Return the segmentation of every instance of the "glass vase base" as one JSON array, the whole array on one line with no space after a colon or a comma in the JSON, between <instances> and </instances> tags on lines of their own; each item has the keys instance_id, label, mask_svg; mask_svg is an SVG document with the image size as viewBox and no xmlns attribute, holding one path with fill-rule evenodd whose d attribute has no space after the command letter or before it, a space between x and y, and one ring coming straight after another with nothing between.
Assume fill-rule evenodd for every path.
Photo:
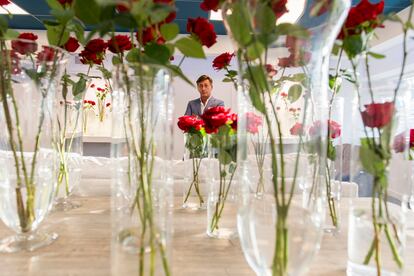
<instances>
[{"instance_id":1,"label":"glass vase base","mask_svg":"<svg viewBox=\"0 0 414 276\"><path fill-rule=\"evenodd\" d=\"M82 206L80 202L69 200L71 199L65 198L67 199L60 200L56 200L54 203L53 207L53 211L58 212L64 212L72 210L78 208Z\"/></svg>"},{"instance_id":2,"label":"glass vase base","mask_svg":"<svg viewBox=\"0 0 414 276\"><path fill-rule=\"evenodd\" d=\"M25 234L20 234L8 237L0 241L0 253L11 253L23 251L34 251L38 249L49 245L55 241L58 237L58 234L54 233L49 233L35 232L37 233Z\"/></svg>"},{"instance_id":3,"label":"glass vase base","mask_svg":"<svg viewBox=\"0 0 414 276\"><path fill-rule=\"evenodd\" d=\"M206 232L209 237L219 239L225 239L230 240L238 238L237 230L236 229L228 228L220 228L219 230L211 231L213 232L209 231Z\"/></svg>"},{"instance_id":4,"label":"glass vase base","mask_svg":"<svg viewBox=\"0 0 414 276\"><path fill-rule=\"evenodd\" d=\"M182 208L188 210L195 211L206 210L207 207L205 203L199 204L201 203L191 202L185 202L187 203L183 203Z\"/></svg>"},{"instance_id":5,"label":"glass vase base","mask_svg":"<svg viewBox=\"0 0 414 276\"><path fill-rule=\"evenodd\" d=\"M350 261L348 261L347 266L347 276L376 276L378 275L376 267L358 264L359 263L354 263ZM389 271L382 269L381 272L381 276L398 276L403 274L398 272Z\"/></svg>"}]
</instances>

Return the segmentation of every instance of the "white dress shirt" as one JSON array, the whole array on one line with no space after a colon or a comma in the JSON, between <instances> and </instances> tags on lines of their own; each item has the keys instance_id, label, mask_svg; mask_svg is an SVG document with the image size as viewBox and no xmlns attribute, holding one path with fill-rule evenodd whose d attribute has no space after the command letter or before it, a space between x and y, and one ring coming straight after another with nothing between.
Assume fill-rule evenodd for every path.
<instances>
[{"instance_id":1,"label":"white dress shirt","mask_svg":"<svg viewBox=\"0 0 414 276\"><path fill-rule=\"evenodd\" d=\"M200 100L201 114L203 114L205 109L208 104L209 101L211 97L211 95L206 101L205 104L203 102L200 97Z\"/></svg>"}]
</instances>

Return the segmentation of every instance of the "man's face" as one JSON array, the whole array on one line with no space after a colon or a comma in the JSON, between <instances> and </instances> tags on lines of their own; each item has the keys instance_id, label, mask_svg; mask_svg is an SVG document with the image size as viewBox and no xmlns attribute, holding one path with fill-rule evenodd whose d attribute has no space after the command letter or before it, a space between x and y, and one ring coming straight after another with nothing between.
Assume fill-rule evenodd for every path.
<instances>
[{"instance_id":1,"label":"man's face","mask_svg":"<svg viewBox=\"0 0 414 276\"><path fill-rule=\"evenodd\" d=\"M210 97L212 90L212 86L209 80L207 78L206 80L199 82L197 85L198 90L200 94L201 98L206 99L208 99Z\"/></svg>"}]
</instances>

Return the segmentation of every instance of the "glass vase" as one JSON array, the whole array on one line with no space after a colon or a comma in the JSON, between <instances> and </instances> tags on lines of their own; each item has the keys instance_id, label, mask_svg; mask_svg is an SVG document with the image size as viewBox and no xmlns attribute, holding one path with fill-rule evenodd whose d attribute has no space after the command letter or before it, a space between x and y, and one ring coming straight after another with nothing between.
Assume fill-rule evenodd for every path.
<instances>
[{"instance_id":1,"label":"glass vase","mask_svg":"<svg viewBox=\"0 0 414 276\"><path fill-rule=\"evenodd\" d=\"M348 269L349 275L375 275L379 274L392 275L399 275L404 267L404 257L400 249L403 244L403 238L401 233L400 220L397 216L393 214L388 206L391 199L390 194L390 186L393 186L390 169L401 160L406 160L408 155L407 130L407 111L409 100L409 89L404 81L399 83L389 82L375 83L368 74L369 70L365 65L370 62L364 59L359 66L357 71L358 77L355 87L358 98L358 111L356 115L359 120L360 128L354 133L359 143L359 152L358 156L359 168L360 179L358 184L369 188L370 200L370 212L356 213L356 217L361 216L361 221L371 222L369 227L365 227L365 239L371 246L366 247L357 255L354 250L348 250ZM405 166L398 174L400 183L409 183L409 175ZM351 238L356 237L354 233L349 232L348 241L350 245L354 242ZM393 254L387 261L389 252ZM399 85L398 94L394 93ZM350 226L349 231L354 230ZM396 166L401 168L401 164Z\"/></svg>"},{"instance_id":2,"label":"glass vase","mask_svg":"<svg viewBox=\"0 0 414 276\"><path fill-rule=\"evenodd\" d=\"M51 47L42 47L33 41L15 40L11 42L0 40L0 83L3 88L0 92L0 152L0 217L4 224L17 234L0 240L0 252L32 251L52 243L57 237L56 233L38 231L39 226L47 216L53 202L56 181L57 165L56 153L54 149L54 140L55 98L58 90L60 78L67 61L67 54L60 49Z\"/></svg>"},{"instance_id":3,"label":"glass vase","mask_svg":"<svg viewBox=\"0 0 414 276\"><path fill-rule=\"evenodd\" d=\"M207 138L198 132L196 133L184 133L185 141L185 153L184 155L185 171L186 176L183 185L183 208L187 209L196 210L205 209L207 200L207 175L205 163L203 161L207 156Z\"/></svg>"},{"instance_id":4,"label":"glass vase","mask_svg":"<svg viewBox=\"0 0 414 276\"><path fill-rule=\"evenodd\" d=\"M138 274L138 270L143 275L171 275L171 250L170 245L172 221L173 191L172 157L173 139L173 99L171 91L171 73L162 67L134 64L127 66L121 65L115 67L113 77L114 85L113 98L111 155L113 163L112 192L112 248L111 253L113 261L113 274Z\"/></svg>"},{"instance_id":5,"label":"glass vase","mask_svg":"<svg viewBox=\"0 0 414 276\"><path fill-rule=\"evenodd\" d=\"M332 98L328 107L328 121L327 125L328 129L327 138L327 155L325 167L326 204L327 216L325 220L325 224L324 231L330 233L336 233L340 230L341 218L341 192L343 151L342 142L344 120L343 116L344 112L344 98Z\"/></svg>"},{"instance_id":6,"label":"glass vase","mask_svg":"<svg viewBox=\"0 0 414 276\"><path fill-rule=\"evenodd\" d=\"M59 162L59 169L57 181L57 187L55 193L55 199L54 210L65 211L80 207L80 203L73 201L70 197L72 193L80 183L82 170L83 142L83 126L82 128L84 96L87 85L87 80L82 78L77 82L83 82L85 89L78 91L72 87L68 87L67 82L63 81L62 96L57 109L57 128L56 147L58 152ZM67 95L70 90L71 94ZM70 75L65 76L69 78Z\"/></svg>"},{"instance_id":7,"label":"glass vase","mask_svg":"<svg viewBox=\"0 0 414 276\"><path fill-rule=\"evenodd\" d=\"M238 200L237 169L237 135L234 133L228 133L224 134L219 130L217 134L210 134L209 141L209 159L207 160L210 180L207 206L207 235L214 238L223 239L232 239L237 237L237 208Z\"/></svg>"},{"instance_id":8,"label":"glass vase","mask_svg":"<svg viewBox=\"0 0 414 276\"><path fill-rule=\"evenodd\" d=\"M328 74L328 58L335 39L350 7L350 1L343 0L327 1L279 1L277 5L264 1L249 1L226 1L221 8L225 27L235 46L235 55L238 61L238 152L237 164L240 193L237 226L243 252L248 263L257 275L299 275L305 273L319 247L325 219L324 200L324 186L327 139L328 98L327 94ZM258 123L249 119L251 113L264 118L261 124L268 139L264 147L264 191L262 196L257 196L256 191L250 187L257 182L253 173L257 161L249 156L248 143L254 134L248 129ZM288 116L278 104L279 97L284 97L288 102L289 106L295 108L295 119L284 120Z\"/></svg>"}]
</instances>

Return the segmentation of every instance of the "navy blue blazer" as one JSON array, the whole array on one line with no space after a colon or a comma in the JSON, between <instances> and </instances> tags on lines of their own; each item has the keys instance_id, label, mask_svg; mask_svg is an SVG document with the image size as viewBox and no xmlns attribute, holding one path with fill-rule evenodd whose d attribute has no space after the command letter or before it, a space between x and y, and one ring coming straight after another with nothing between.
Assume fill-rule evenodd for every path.
<instances>
[{"instance_id":1,"label":"navy blue blazer","mask_svg":"<svg viewBox=\"0 0 414 276\"><path fill-rule=\"evenodd\" d=\"M185 115L194 115L201 116L201 99L199 98L188 102L187 108L185 112ZM224 106L224 101L221 100L213 97L211 97L208 102L206 107L205 107L204 111L210 108L218 106Z\"/></svg>"}]
</instances>

